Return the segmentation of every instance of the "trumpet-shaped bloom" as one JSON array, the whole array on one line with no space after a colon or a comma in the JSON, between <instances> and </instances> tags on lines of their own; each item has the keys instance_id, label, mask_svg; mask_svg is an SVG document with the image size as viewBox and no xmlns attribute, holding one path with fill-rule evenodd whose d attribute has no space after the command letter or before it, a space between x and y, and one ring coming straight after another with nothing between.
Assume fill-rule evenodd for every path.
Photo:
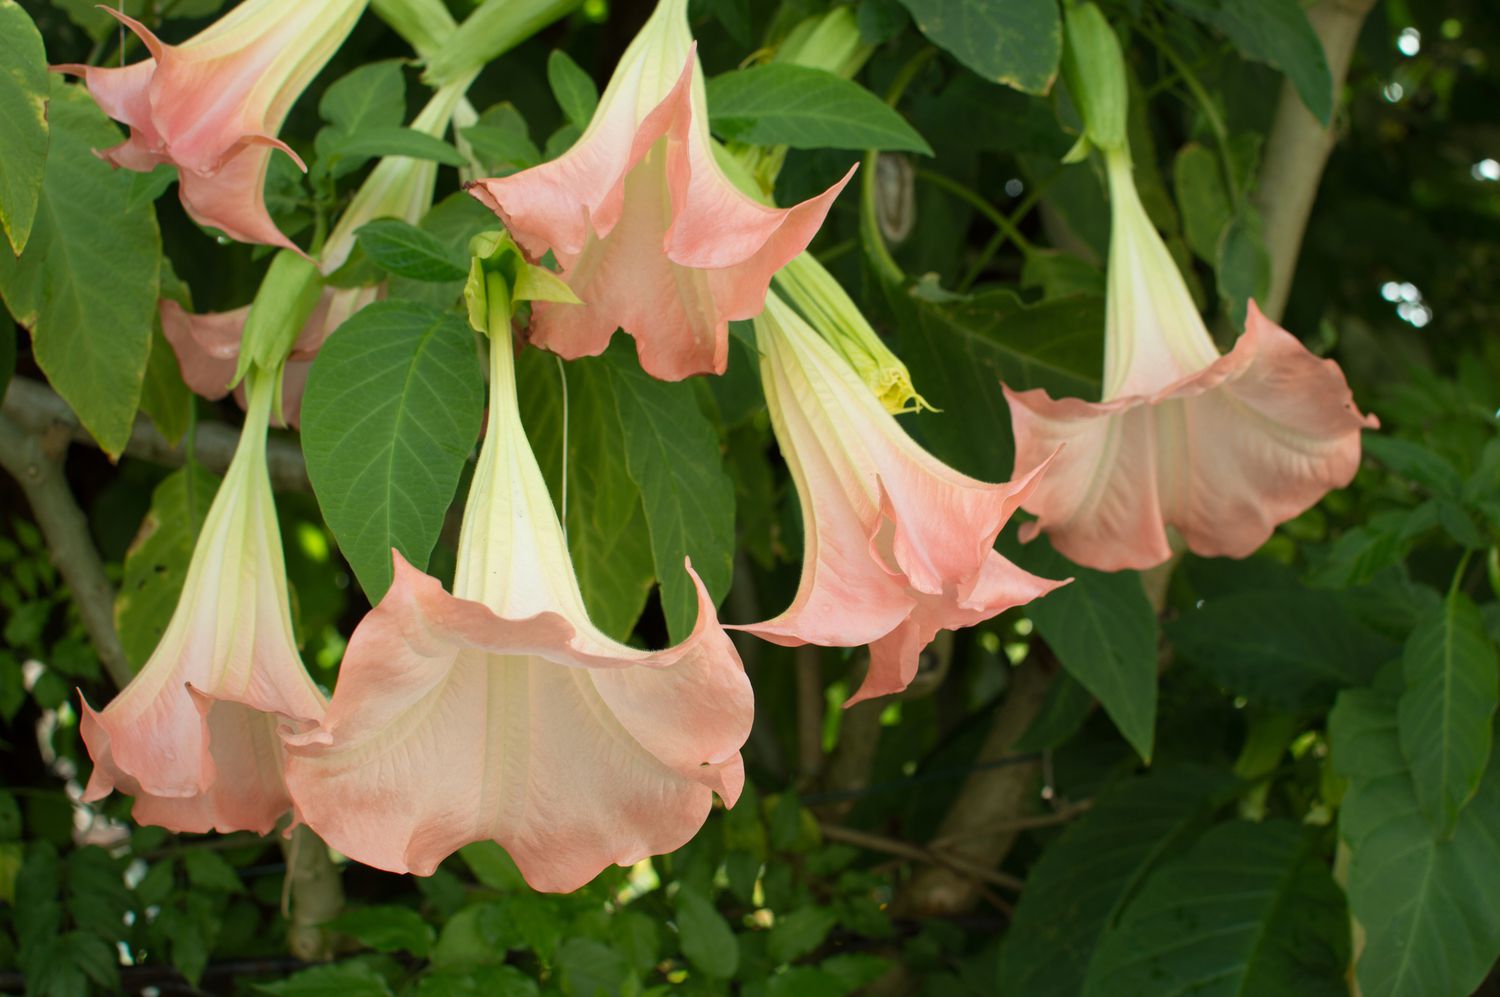
<instances>
[{"instance_id":1,"label":"trumpet-shaped bloom","mask_svg":"<svg viewBox=\"0 0 1500 997\"><path fill-rule=\"evenodd\" d=\"M289 737L288 779L299 817L336 849L364 863L392 871L430 874L444 857L468 842L492 839L504 846L535 889L575 890L611 863L626 864L682 846L705 821L715 792L732 805L743 785L739 748L748 737L753 709L751 688L700 581L697 627L683 644L657 653L630 648L606 637L590 623L547 487L520 425L509 342L493 343L489 425L469 494L452 595L396 555L393 585L351 637L329 712L320 727Z\"/></svg>"},{"instance_id":2,"label":"trumpet-shaped bloom","mask_svg":"<svg viewBox=\"0 0 1500 997\"><path fill-rule=\"evenodd\" d=\"M1358 467L1361 430L1379 425L1373 416L1360 415L1338 364L1314 356L1299 341L1249 305L1246 330L1228 354L1220 356L1167 249L1145 213L1134 186L1128 152L1107 153L1113 222L1108 275L1103 402L1050 398L1044 389L1007 393L1016 441L1016 474L1026 473L1063 447L1045 479L1022 506L1039 518L1022 529L1023 540L1045 530L1056 548L1075 562L1103 570L1146 569L1170 559L1172 528L1193 552L1205 556L1246 557L1267 540L1275 526L1314 505L1328 490L1348 484Z\"/></svg>"},{"instance_id":3,"label":"trumpet-shaped bloom","mask_svg":"<svg viewBox=\"0 0 1500 997\"><path fill-rule=\"evenodd\" d=\"M635 338L642 368L667 381L726 369L728 321L749 318L760 312L772 274L807 246L848 177L821 195L787 209L768 208L740 192L720 169L708 130L703 78L687 23L687 0L663 0L623 56L588 127L573 148L556 160L504 178L483 180L470 187L471 193L498 214L526 252L537 259L550 249L582 305L536 304L530 341L568 358L600 354L618 327Z\"/></svg>"},{"instance_id":4,"label":"trumpet-shaped bloom","mask_svg":"<svg viewBox=\"0 0 1500 997\"><path fill-rule=\"evenodd\" d=\"M82 76L102 111L131 128L127 142L99 153L115 165L143 172L167 162L179 168L179 195L188 213L201 224L217 228L240 241L295 248L271 220L264 203L264 183L273 150L282 149L302 166L300 158L276 136L293 103L343 41L364 9L366 0L247 0L182 45L165 45L145 26L124 14L104 7L141 38L150 56L145 61L121 68L68 65L56 68Z\"/></svg>"},{"instance_id":5,"label":"trumpet-shaped bloom","mask_svg":"<svg viewBox=\"0 0 1500 997\"><path fill-rule=\"evenodd\" d=\"M134 819L182 832L250 830L266 834L291 805L282 776L282 748L275 727L286 720L317 722L326 702L303 667L293 638L282 550L265 461L265 437L274 384L259 378L251 389L251 405L241 443L204 522L175 611L154 653L136 676L102 712L84 705L80 731L95 764L83 799L96 801L116 789L136 797Z\"/></svg>"},{"instance_id":6,"label":"trumpet-shaped bloom","mask_svg":"<svg viewBox=\"0 0 1500 997\"><path fill-rule=\"evenodd\" d=\"M209 400L219 400L229 393L238 363L243 332L250 305L222 313L190 313L169 298L159 303L163 332L177 359L183 379L192 391ZM312 362L325 339L348 317L383 294L383 285L351 288L325 288L318 305L302 329L290 353L284 370L282 414L287 425L299 427L302 395ZM243 409L248 404L243 383L234 389L236 399Z\"/></svg>"},{"instance_id":7,"label":"trumpet-shaped bloom","mask_svg":"<svg viewBox=\"0 0 1500 997\"><path fill-rule=\"evenodd\" d=\"M773 292L756 324L763 384L776 436L800 496L806 546L800 585L791 606L773 619L740 628L783 645L870 646L870 665L864 682L849 703L903 690L916 674L920 652L940 630L969 627L1048 593L1062 583L1033 576L1006 560L992 548L1001 528L1037 485L1042 466L1010 484L987 484L961 474L929 455L914 443L851 367Z\"/></svg>"}]
</instances>

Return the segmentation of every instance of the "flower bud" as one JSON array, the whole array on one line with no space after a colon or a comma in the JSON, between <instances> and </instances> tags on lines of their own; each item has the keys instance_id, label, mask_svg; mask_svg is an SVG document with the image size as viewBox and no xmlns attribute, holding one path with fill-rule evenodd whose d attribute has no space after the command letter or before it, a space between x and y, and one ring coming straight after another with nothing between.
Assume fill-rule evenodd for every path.
<instances>
[{"instance_id":1,"label":"flower bud","mask_svg":"<svg viewBox=\"0 0 1500 997\"><path fill-rule=\"evenodd\" d=\"M1117 37L1099 8L1092 3L1068 4L1065 15L1066 40L1061 68L1073 100L1083 120L1084 130L1078 143L1064 160L1071 162L1083 159L1091 144L1105 151L1126 150L1127 134L1128 87L1122 51Z\"/></svg>"}]
</instances>

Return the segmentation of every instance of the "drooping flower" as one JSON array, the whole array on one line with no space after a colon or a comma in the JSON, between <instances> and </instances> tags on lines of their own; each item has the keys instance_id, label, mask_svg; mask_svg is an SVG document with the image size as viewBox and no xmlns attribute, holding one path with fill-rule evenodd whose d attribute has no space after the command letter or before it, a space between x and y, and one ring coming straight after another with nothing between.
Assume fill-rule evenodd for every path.
<instances>
[{"instance_id":1,"label":"drooping flower","mask_svg":"<svg viewBox=\"0 0 1500 997\"><path fill-rule=\"evenodd\" d=\"M1023 540L1045 531L1059 551L1078 563L1102 570L1145 569L1169 560L1174 530L1189 550L1204 556L1246 557L1267 540L1276 525L1312 507L1328 490L1348 484L1358 467L1361 430L1379 425L1373 416L1360 415L1338 364L1315 356L1250 303L1245 331L1228 354L1220 355L1167 248L1147 216L1135 188L1128 148L1105 150L1111 195L1112 231L1108 272L1103 399L1097 404L1074 398L1053 399L1042 389L1007 393L1016 442L1016 474L1025 474L1064 446L1045 478L1022 506L1039 518L1022 529Z\"/></svg>"},{"instance_id":2,"label":"drooping flower","mask_svg":"<svg viewBox=\"0 0 1500 997\"><path fill-rule=\"evenodd\" d=\"M992 546L1009 517L1035 488L1044 468L1038 467L1011 483L987 484L961 474L920 449L845 361L772 291L755 323L765 392L777 440L800 495L804 533L804 560L799 588L789 608L769 621L738 627L781 645L870 646L870 665L864 682L849 703L903 690L915 676L921 651L940 630L968 627L1048 593L1062 583L1033 576L1004 559Z\"/></svg>"},{"instance_id":3,"label":"drooping flower","mask_svg":"<svg viewBox=\"0 0 1500 997\"><path fill-rule=\"evenodd\" d=\"M714 605L694 573L700 602L697 627L684 643L660 652L641 651L613 641L590 623L549 493L519 421L507 313L492 349L489 423L466 506L452 595L396 555L393 586L352 635L329 711L320 727L288 737L288 778L299 817L343 854L380 869L429 875L446 856L466 843L493 839L505 847L533 888L555 891L575 890L611 863L627 864L680 847L703 825L715 793L732 805L744 784L739 749L749 735L753 696L733 645L716 620Z\"/></svg>"},{"instance_id":4,"label":"drooping flower","mask_svg":"<svg viewBox=\"0 0 1500 997\"><path fill-rule=\"evenodd\" d=\"M133 814L138 822L186 832L249 830L265 834L292 805L282 778L282 747L275 728L286 721L315 722L324 714L325 700L304 669L293 638L283 555L265 459L266 429L275 389L272 378L252 375L250 407L240 445L204 521L177 607L156 649L136 677L100 712L84 704L80 730L95 765L83 798L96 801L115 789L136 797Z\"/></svg>"},{"instance_id":5,"label":"drooping flower","mask_svg":"<svg viewBox=\"0 0 1500 997\"><path fill-rule=\"evenodd\" d=\"M150 55L146 60L120 69L66 64L55 68L82 76L95 100L108 115L131 128L127 142L99 153L116 166L148 172L160 163L170 163L179 169L179 195L188 213L201 224L217 228L239 241L295 248L270 218L264 203L264 184L273 151L280 148L302 166L300 158L276 136L291 106L347 36L365 7L366 0L245 0L203 31L180 45L165 45L144 24L104 6L143 41Z\"/></svg>"},{"instance_id":6,"label":"drooping flower","mask_svg":"<svg viewBox=\"0 0 1500 997\"><path fill-rule=\"evenodd\" d=\"M703 77L687 22L687 0L661 0L651 17L625 52L586 131L568 152L551 162L506 177L479 181L469 191L498 215L533 259L551 250L583 306L540 304L534 310L531 342L569 358L601 354L618 327L634 337L643 369L668 381L726 368L728 321L750 318L760 311L772 274L807 246L848 177L819 196L785 210L766 206L741 193L720 169L709 133Z\"/></svg>"}]
</instances>

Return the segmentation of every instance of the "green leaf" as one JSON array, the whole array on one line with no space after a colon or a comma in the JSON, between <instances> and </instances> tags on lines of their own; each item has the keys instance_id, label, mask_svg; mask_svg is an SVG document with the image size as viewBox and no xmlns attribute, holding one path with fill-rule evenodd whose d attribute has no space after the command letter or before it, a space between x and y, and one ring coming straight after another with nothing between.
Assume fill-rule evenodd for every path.
<instances>
[{"instance_id":1,"label":"green leaf","mask_svg":"<svg viewBox=\"0 0 1500 997\"><path fill-rule=\"evenodd\" d=\"M1221 595L1209 594L1164 627L1180 659L1202 669L1227 690L1258 705L1294 711L1327 706L1338 690L1369 681L1377 669L1397 654L1397 646L1360 622L1337 594L1303 587L1287 572L1285 578Z\"/></svg>"},{"instance_id":2,"label":"green leaf","mask_svg":"<svg viewBox=\"0 0 1500 997\"><path fill-rule=\"evenodd\" d=\"M1012 749L1017 752L1032 752L1058 748L1068 741L1084 724L1096 700L1079 681L1064 669L1052 683L1037 715Z\"/></svg>"},{"instance_id":3,"label":"green leaf","mask_svg":"<svg viewBox=\"0 0 1500 997\"><path fill-rule=\"evenodd\" d=\"M1329 123L1333 108L1332 80L1324 49L1298 0L1168 0L1173 6L1223 33L1245 58L1272 66L1286 75L1309 110L1325 125Z\"/></svg>"},{"instance_id":4,"label":"green leaf","mask_svg":"<svg viewBox=\"0 0 1500 997\"><path fill-rule=\"evenodd\" d=\"M1101 937L1162 858L1181 851L1184 841L1200 827L1234 781L1222 773L1200 768L1159 769L1148 776L1122 781L1101 795L1093 809L1070 827L1046 849L1030 873L1002 950L998 992L1011 997L1074 997L1079 993Z\"/></svg>"},{"instance_id":5,"label":"green leaf","mask_svg":"<svg viewBox=\"0 0 1500 997\"><path fill-rule=\"evenodd\" d=\"M500 175L506 175L535 165L542 161L542 154L524 131L519 132L485 124L480 124L463 129L461 133L469 143L480 160L486 167Z\"/></svg>"},{"instance_id":6,"label":"green leaf","mask_svg":"<svg viewBox=\"0 0 1500 997\"><path fill-rule=\"evenodd\" d=\"M623 955L604 943L590 938L570 938L556 952L557 966L562 979L563 993L580 997L611 997L622 992L622 987L630 973Z\"/></svg>"},{"instance_id":7,"label":"green leaf","mask_svg":"<svg viewBox=\"0 0 1500 997\"><path fill-rule=\"evenodd\" d=\"M874 149L917 152L931 157L932 149L898 112L864 88L829 71L787 63L770 63L719 75L707 82L707 97L711 123L716 133L729 140L762 145L785 145L801 149L829 148L855 150Z\"/></svg>"},{"instance_id":8,"label":"green leaf","mask_svg":"<svg viewBox=\"0 0 1500 997\"><path fill-rule=\"evenodd\" d=\"M1343 692L1328 719L1334 766L1351 782L1340 809L1340 832L1352 852L1347 885L1350 910L1366 937L1356 969L1363 997L1422 997L1434 993L1468 994L1480 985L1500 954L1500 772L1491 765L1477 795L1463 811L1451 838L1437 839L1419 801L1413 775L1401 753L1395 708L1371 689Z\"/></svg>"},{"instance_id":9,"label":"green leaf","mask_svg":"<svg viewBox=\"0 0 1500 997\"><path fill-rule=\"evenodd\" d=\"M1493 718L1500 693L1500 657L1486 632L1483 619L1476 605L1456 589L1413 631L1404 649L1403 666L1406 688L1398 703L1397 714L1402 752L1410 765L1417 798L1441 838L1452 835L1462 809L1477 791L1491 755Z\"/></svg>"},{"instance_id":10,"label":"green leaf","mask_svg":"<svg viewBox=\"0 0 1500 997\"><path fill-rule=\"evenodd\" d=\"M439 282L461 280L467 275L467 268L458 261L438 239L413 225L395 218L382 218L361 226L355 233L358 244L375 264L391 274L422 282Z\"/></svg>"},{"instance_id":11,"label":"green leaf","mask_svg":"<svg viewBox=\"0 0 1500 997\"><path fill-rule=\"evenodd\" d=\"M167 441L175 446L181 439L189 427L193 413L194 396L183 380L176 356L162 332L158 321L153 331L146 372L143 380L140 407Z\"/></svg>"},{"instance_id":12,"label":"green leaf","mask_svg":"<svg viewBox=\"0 0 1500 997\"><path fill-rule=\"evenodd\" d=\"M0 223L15 255L20 255L28 241L42 189L48 146L47 100L50 88L44 42L29 15L13 0L0 0L0 133L5 136L5 153L0 158Z\"/></svg>"},{"instance_id":13,"label":"green leaf","mask_svg":"<svg viewBox=\"0 0 1500 997\"><path fill-rule=\"evenodd\" d=\"M150 509L124 559L122 581L114 608L116 624L128 662L139 671L159 643L178 602L196 541L209 507L220 483L218 478L195 463L172 473L154 488Z\"/></svg>"},{"instance_id":14,"label":"green leaf","mask_svg":"<svg viewBox=\"0 0 1500 997\"><path fill-rule=\"evenodd\" d=\"M734 485L723 466L717 431L699 407L692 384L660 381L645 374L627 348L607 352L618 415L623 434L627 470L640 491L664 612L673 641L683 640L691 633L698 616L696 590L683 565L688 556L715 603L727 593L732 575L734 544Z\"/></svg>"},{"instance_id":15,"label":"green leaf","mask_svg":"<svg viewBox=\"0 0 1500 997\"><path fill-rule=\"evenodd\" d=\"M607 358L584 358L564 364L554 356L538 350L525 350L517 360L518 393L526 431L566 529L570 553L591 620L607 634L623 641L630 636L656 581L655 563L641 492L626 465L626 442L615 398L611 361ZM565 416L567 444L565 456L563 442Z\"/></svg>"},{"instance_id":16,"label":"green leaf","mask_svg":"<svg viewBox=\"0 0 1500 997\"><path fill-rule=\"evenodd\" d=\"M320 165L334 165L335 175L347 172L366 160L375 157L400 156L432 161L455 167L464 165L466 160L452 145L427 133L401 126L370 126L353 133L334 133L325 138L321 132L319 145Z\"/></svg>"},{"instance_id":17,"label":"green leaf","mask_svg":"<svg viewBox=\"0 0 1500 997\"><path fill-rule=\"evenodd\" d=\"M593 80L567 53L561 50L552 50L547 61L547 78L554 96L569 121L581 130L587 127L598 105L599 92Z\"/></svg>"},{"instance_id":18,"label":"green leaf","mask_svg":"<svg viewBox=\"0 0 1500 997\"><path fill-rule=\"evenodd\" d=\"M285 997L389 997L392 992L386 980L372 967L364 963L352 961L338 964L317 966L302 970L274 983L254 985L257 992Z\"/></svg>"},{"instance_id":19,"label":"green leaf","mask_svg":"<svg viewBox=\"0 0 1500 997\"><path fill-rule=\"evenodd\" d=\"M34 357L51 383L107 453L118 457L129 438L141 390L156 313L161 251L154 210L149 206L125 208L131 182L129 171L117 170L94 155L92 150L116 145L122 139L83 88L66 84L54 75L49 110L51 137L41 199L26 251L18 258L0 251L0 293L15 320L31 329Z\"/></svg>"},{"instance_id":20,"label":"green leaf","mask_svg":"<svg viewBox=\"0 0 1500 997\"><path fill-rule=\"evenodd\" d=\"M514 862L499 844L491 840L467 844L459 850L460 856L480 883L494 890L508 892L526 889L526 883Z\"/></svg>"},{"instance_id":21,"label":"green leaf","mask_svg":"<svg viewBox=\"0 0 1500 997\"><path fill-rule=\"evenodd\" d=\"M1173 176L1176 199L1188 245L1199 258L1211 264L1217 261L1220 238L1233 215L1233 207L1230 202L1217 156L1206 148L1196 143L1188 143L1179 150L1173 165Z\"/></svg>"},{"instance_id":22,"label":"green leaf","mask_svg":"<svg viewBox=\"0 0 1500 997\"><path fill-rule=\"evenodd\" d=\"M360 66L329 85L319 101L319 114L326 121L344 133L353 133L371 127L395 127L401 125L406 110L406 90L401 60L386 60Z\"/></svg>"},{"instance_id":23,"label":"green leaf","mask_svg":"<svg viewBox=\"0 0 1500 997\"><path fill-rule=\"evenodd\" d=\"M739 949L734 935L725 919L710 902L694 889L684 886L679 890L676 900L676 920L682 952L688 961L708 976L718 979L727 979L734 975L739 963Z\"/></svg>"},{"instance_id":24,"label":"green leaf","mask_svg":"<svg viewBox=\"0 0 1500 997\"><path fill-rule=\"evenodd\" d=\"M1072 576L1074 580L1026 607L1025 612L1066 670L1097 698L1123 735L1147 763L1152 755L1157 702L1158 632L1156 614L1146 596L1138 574L1131 572L1105 573L1074 565L1040 538L1024 546L1007 542L1006 551L1019 565L1043 577L1060 579Z\"/></svg>"},{"instance_id":25,"label":"green leaf","mask_svg":"<svg viewBox=\"0 0 1500 997\"><path fill-rule=\"evenodd\" d=\"M1187 854L1154 872L1113 929L1106 933L1091 963L1083 994L1088 997L1171 997L1188 994L1335 997L1348 992L1342 976L1348 960L1349 938L1344 898L1306 830L1287 820L1261 822L1235 821L1211 828Z\"/></svg>"},{"instance_id":26,"label":"green leaf","mask_svg":"<svg viewBox=\"0 0 1500 997\"><path fill-rule=\"evenodd\" d=\"M1217 249L1216 262L1217 286L1231 321L1236 328L1243 328L1246 320L1247 304L1250 299L1265 300L1270 280L1270 260L1264 244L1259 216L1252 207L1245 205L1223 230Z\"/></svg>"},{"instance_id":27,"label":"green leaf","mask_svg":"<svg viewBox=\"0 0 1500 997\"><path fill-rule=\"evenodd\" d=\"M1422 486L1435 496L1457 499L1463 489L1463 477L1445 456L1429 447L1415 441L1387 435L1370 433L1363 440L1367 453L1399 476Z\"/></svg>"},{"instance_id":28,"label":"green leaf","mask_svg":"<svg viewBox=\"0 0 1500 997\"><path fill-rule=\"evenodd\" d=\"M309 374L302 410L302 441L308 472L324 516L373 605L391 583L393 546L416 568L424 570L480 427L484 402L483 378L467 324L455 315L413 302L388 301L371 304L344 323L324 344Z\"/></svg>"},{"instance_id":29,"label":"green leaf","mask_svg":"<svg viewBox=\"0 0 1500 997\"><path fill-rule=\"evenodd\" d=\"M1003 4L988 0L901 0L924 35L982 78L1033 94L1047 94L1056 78L1062 46L1062 24L1056 0L1007 0Z\"/></svg>"},{"instance_id":30,"label":"green leaf","mask_svg":"<svg viewBox=\"0 0 1500 997\"><path fill-rule=\"evenodd\" d=\"M190 882L196 889L229 893L241 893L246 890L236 870L217 852L198 848L185 850L183 861Z\"/></svg>"},{"instance_id":31,"label":"green leaf","mask_svg":"<svg viewBox=\"0 0 1500 997\"><path fill-rule=\"evenodd\" d=\"M348 935L381 952L405 951L418 958L426 958L433 941L433 930L416 911L405 907L385 905L348 909L326 925L327 930Z\"/></svg>"},{"instance_id":32,"label":"green leaf","mask_svg":"<svg viewBox=\"0 0 1500 997\"><path fill-rule=\"evenodd\" d=\"M767 938L767 954L775 964L789 963L817 949L837 922L837 913L830 907L806 907L778 916Z\"/></svg>"},{"instance_id":33,"label":"green leaf","mask_svg":"<svg viewBox=\"0 0 1500 997\"><path fill-rule=\"evenodd\" d=\"M1093 400L1099 398L1104 326L1103 299L1079 296L1056 299L1028 306L1011 290L994 290L951 301L924 301L921 284L911 293L892 288L888 293L900 330L898 351L908 366L919 391L941 411L908 418L905 424L943 461L986 481L1007 481L1013 469L1014 454L1008 406L1000 389L1001 381L1016 391L1045 386L1054 397L1075 396ZM983 435L975 432L977 426L987 427Z\"/></svg>"}]
</instances>

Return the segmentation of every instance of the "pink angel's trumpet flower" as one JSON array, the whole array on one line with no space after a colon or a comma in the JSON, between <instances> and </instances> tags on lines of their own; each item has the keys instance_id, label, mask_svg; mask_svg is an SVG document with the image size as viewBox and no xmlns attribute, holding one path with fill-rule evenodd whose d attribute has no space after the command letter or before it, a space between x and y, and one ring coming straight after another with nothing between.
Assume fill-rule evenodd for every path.
<instances>
[{"instance_id":1,"label":"pink angel's trumpet flower","mask_svg":"<svg viewBox=\"0 0 1500 997\"><path fill-rule=\"evenodd\" d=\"M771 276L807 246L848 177L821 195L788 209L770 208L741 193L720 168L709 132L703 78L687 23L687 0L662 0L622 58L586 131L574 146L558 159L504 178L480 180L469 190L498 215L533 260L552 250L581 306L538 303L533 316L531 342L568 358L600 354L618 327L635 338L642 367L651 375L669 380L726 369L728 321L751 318L761 310Z\"/></svg>"},{"instance_id":2,"label":"pink angel's trumpet flower","mask_svg":"<svg viewBox=\"0 0 1500 997\"><path fill-rule=\"evenodd\" d=\"M190 313L169 298L159 303L163 332L177 359L183 379L193 392L211 401L227 396L238 366L242 337L250 305L222 313ZM383 296L384 285L350 288L324 288L319 303L296 340L286 362L283 383L282 415L286 426L299 427L302 394L310 367L323 342L342 322L365 305ZM243 409L248 405L244 383L234 388L235 399Z\"/></svg>"},{"instance_id":3,"label":"pink angel's trumpet flower","mask_svg":"<svg viewBox=\"0 0 1500 997\"><path fill-rule=\"evenodd\" d=\"M250 407L240 445L206 517L191 560L178 605L155 651L139 673L102 712L84 705L80 731L96 766L82 798L96 801L115 789L136 797L134 819L180 832L249 830L267 834L292 804L282 777L283 750L276 729L280 722L314 723L321 718L327 703L302 666L293 636L282 549L265 460L266 427L274 395L272 378L252 375Z\"/></svg>"},{"instance_id":4,"label":"pink angel's trumpet flower","mask_svg":"<svg viewBox=\"0 0 1500 997\"><path fill-rule=\"evenodd\" d=\"M678 848L695 834L709 813L714 792L732 806L745 777L739 750L749 734L753 710L752 692L732 644L716 619L714 604L697 578L700 617L690 638L660 653L638 650L608 639L589 620L548 489L519 422L507 316L491 349L491 396L487 431L468 497L452 594L396 555L393 586L351 637L329 712L320 727L289 737L288 779L299 817L336 849L360 862L391 871L429 875L445 857L466 843L492 839L505 847L533 888L551 891L575 890L612 863L624 865Z\"/></svg>"},{"instance_id":5,"label":"pink angel's trumpet flower","mask_svg":"<svg viewBox=\"0 0 1500 997\"><path fill-rule=\"evenodd\" d=\"M989 484L962 475L925 452L908 436L854 369L773 292L756 324L763 383L776 437L801 498L805 553L799 590L788 609L769 621L739 627L780 645L871 646L867 678L848 704L904 690L916 674L920 653L939 631L971 626L1053 591L1061 582L1036 577L1016 567L992 548L999 533L1018 506L1035 489L1043 468L1038 467L1011 484Z\"/></svg>"},{"instance_id":6,"label":"pink angel's trumpet flower","mask_svg":"<svg viewBox=\"0 0 1500 997\"><path fill-rule=\"evenodd\" d=\"M207 28L181 45L165 45L146 26L112 9L104 7L142 40L150 58L119 69L65 64L55 68L82 76L102 111L131 128L128 141L99 154L117 166L144 172L168 162L179 169L179 195L188 213L200 224L217 228L236 240L296 249L271 219L264 202L264 183L273 150L282 149L302 167L302 160L276 136L293 103L342 43L364 9L367 0L245 0Z\"/></svg>"},{"instance_id":7,"label":"pink angel's trumpet flower","mask_svg":"<svg viewBox=\"0 0 1500 997\"><path fill-rule=\"evenodd\" d=\"M1246 330L1228 354L1220 355L1167 248L1147 216L1135 188L1128 149L1106 150L1113 223L1108 271L1103 400L1053 399L1042 389L1007 393L1016 441L1015 473L1025 474L1063 447L1045 478L1022 506L1039 518L1022 529L1023 540L1045 531L1057 549L1077 563L1107 571L1150 568L1172 557L1174 531L1189 550L1204 556L1247 557L1269 538L1275 526L1313 506L1328 490L1349 484L1360 462L1360 430L1378 426L1376 418L1359 414L1338 364L1315 356L1250 303Z\"/></svg>"}]
</instances>

